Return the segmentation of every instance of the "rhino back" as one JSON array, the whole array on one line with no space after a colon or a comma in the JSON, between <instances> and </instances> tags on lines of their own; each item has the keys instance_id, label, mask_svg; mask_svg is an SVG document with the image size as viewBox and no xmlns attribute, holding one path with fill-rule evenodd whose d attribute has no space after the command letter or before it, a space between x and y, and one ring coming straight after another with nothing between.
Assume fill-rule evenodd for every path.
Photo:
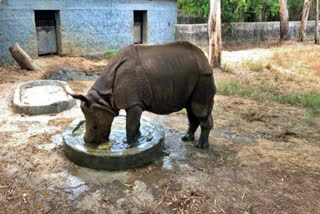
<instances>
[{"instance_id":1,"label":"rhino back","mask_svg":"<svg viewBox=\"0 0 320 214\"><path fill-rule=\"evenodd\" d=\"M147 110L160 114L165 114L178 111L185 107L191 96L200 78L201 73L212 73L212 69L209 69L207 60L201 50L189 43L181 42L176 42L165 45L153 46L138 46L138 54L150 82L152 93L152 102L151 107Z\"/></svg>"}]
</instances>

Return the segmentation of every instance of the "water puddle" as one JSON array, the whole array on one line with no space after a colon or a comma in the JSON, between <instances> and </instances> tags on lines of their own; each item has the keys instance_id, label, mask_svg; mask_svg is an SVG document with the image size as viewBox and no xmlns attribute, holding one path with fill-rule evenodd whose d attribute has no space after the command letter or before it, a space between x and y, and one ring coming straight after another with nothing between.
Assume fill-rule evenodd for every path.
<instances>
[{"instance_id":1,"label":"water puddle","mask_svg":"<svg viewBox=\"0 0 320 214\"><path fill-rule=\"evenodd\" d=\"M61 70L57 72L51 74L47 79L52 80L69 81L95 81L98 77L98 75L91 75L84 73L86 72L77 71Z\"/></svg>"},{"instance_id":2,"label":"water puddle","mask_svg":"<svg viewBox=\"0 0 320 214\"><path fill-rule=\"evenodd\" d=\"M70 174L75 177L77 177L83 181L88 184L97 184L101 185L105 184L109 184L116 180L121 182L122 183L127 183L130 178L129 172L127 171L111 171L97 170L81 167L77 167L79 168L74 168L70 170Z\"/></svg>"},{"instance_id":3,"label":"water puddle","mask_svg":"<svg viewBox=\"0 0 320 214\"><path fill-rule=\"evenodd\" d=\"M75 200L83 193L88 190L89 190L89 188L83 180L75 176L69 175L68 175L65 180L64 183L61 188L62 190L67 191L71 193L68 197L68 200Z\"/></svg>"},{"instance_id":4,"label":"water puddle","mask_svg":"<svg viewBox=\"0 0 320 214\"><path fill-rule=\"evenodd\" d=\"M245 142L250 144L255 142L255 141L254 137L250 136L240 135L235 133L231 133L231 127L223 127L219 128L214 128L213 135L214 137L221 138L226 138L232 140L238 141Z\"/></svg>"}]
</instances>

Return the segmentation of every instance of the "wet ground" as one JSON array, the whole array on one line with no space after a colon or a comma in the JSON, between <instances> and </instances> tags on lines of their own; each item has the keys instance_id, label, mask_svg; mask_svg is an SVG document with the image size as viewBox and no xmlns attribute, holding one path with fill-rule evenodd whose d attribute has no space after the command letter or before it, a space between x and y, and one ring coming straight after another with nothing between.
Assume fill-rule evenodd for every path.
<instances>
[{"instance_id":1,"label":"wet ground","mask_svg":"<svg viewBox=\"0 0 320 214\"><path fill-rule=\"evenodd\" d=\"M210 149L205 151L194 148L195 142L184 143L180 140L187 128L188 121L184 112L163 116L147 113L143 114L157 120L164 126L166 137L165 141L167 156L151 165L138 169L116 172L98 171L77 166L66 158L62 149L62 131L74 120L83 116L78 106L62 113L43 116L27 116L13 113L11 106L13 91L20 82L34 79L36 75L26 73L23 79L6 79L0 86L0 146L0 213L208 213L246 213L320 213L320 134L319 130L320 118L315 116L315 125L306 123L305 119L306 109L272 102L259 102L248 99L231 96L216 96L216 103L213 113L215 126L210 135ZM68 83L76 93L85 93L93 81L74 81ZM221 74L216 73L216 79Z\"/></svg>"}]
</instances>

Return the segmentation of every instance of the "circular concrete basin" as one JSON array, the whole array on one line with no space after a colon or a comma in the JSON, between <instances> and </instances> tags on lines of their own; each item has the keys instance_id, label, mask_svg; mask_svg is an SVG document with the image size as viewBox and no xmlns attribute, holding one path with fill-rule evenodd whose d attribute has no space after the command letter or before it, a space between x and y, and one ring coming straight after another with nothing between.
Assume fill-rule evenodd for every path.
<instances>
[{"instance_id":1,"label":"circular concrete basin","mask_svg":"<svg viewBox=\"0 0 320 214\"><path fill-rule=\"evenodd\" d=\"M27 82L19 85L15 91L13 101L13 105L14 111L18 113L22 113L30 115L39 115L57 113L70 109L75 106L76 102L68 93L73 93L69 86L68 86L66 82L59 81L45 80L29 82Z\"/></svg>"},{"instance_id":2,"label":"circular concrete basin","mask_svg":"<svg viewBox=\"0 0 320 214\"><path fill-rule=\"evenodd\" d=\"M126 130L125 132L126 117L122 115L115 118L112 125L112 129L109 138L109 142L98 145L89 144L84 142L83 138L85 131L85 121L78 119L73 122L66 130L63 134L64 144L64 151L68 159L79 165L90 168L108 170L122 170L141 167L158 159L162 156L163 148L164 132L162 126L154 120L146 117L142 117L140 129L141 134L136 145L130 147L126 142Z\"/></svg>"}]
</instances>

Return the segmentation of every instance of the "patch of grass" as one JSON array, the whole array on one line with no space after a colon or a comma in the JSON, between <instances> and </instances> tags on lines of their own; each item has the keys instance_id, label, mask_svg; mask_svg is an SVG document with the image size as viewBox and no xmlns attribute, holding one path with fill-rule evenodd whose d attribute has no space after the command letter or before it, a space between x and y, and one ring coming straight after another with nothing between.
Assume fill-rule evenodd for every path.
<instances>
[{"instance_id":1,"label":"patch of grass","mask_svg":"<svg viewBox=\"0 0 320 214\"><path fill-rule=\"evenodd\" d=\"M223 95L229 96L230 95L236 95L250 98L261 101L275 101L284 104L289 104L295 106L302 106L307 108L313 114L320 114L320 91L312 91L306 92L285 94L280 92L277 88L273 88L269 86L265 85L256 86L245 84L238 80L232 80L230 81L217 81L217 93Z\"/></svg>"},{"instance_id":2,"label":"patch of grass","mask_svg":"<svg viewBox=\"0 0 320 214\"><path fill-rule=\"evenodd\" d=\"M222 152L220 157L220 161L224 163L225 164L231 163L235 162L236 156L236 154L226 152Z\"/></svg>"},{"instance_id":3,"label":"patch of grass","mask_svg":"<svg viewBox=\"0 0 320 214\"><path fill-rule=\"evenodd\" d=\"M219 94L228 96L231 95L249 96L252 92L249 89L242 87L239 80L234 80L236 81L227 81L229 82L221 81L217 81L217 93Z\"/></svg>"},{"instance_id":4,"label":"patch of grass","mask_svg":"<svg viewBox=\"0 0 320 214\"><path fill-rule=\"evenodd\" d=\"M309 110L305 116L304 120L307 124L312 125L316 124L315 123L315 121L314 112L310 111Z\"/></svg>"},{"instance_id":5,"label":"patch of grass","mask_svg":"<svg viewBox=\"0 0 320 214\"><path fill-rule=\"evenodd\" d=\"M234 73L233 70L228 64L224 63L222 66L222 69L220 69L224 72L229 73Z\"/></svg>"},{"instance_id":6,"label":"patch of grass","mask_svg":"<svg viewBox=\"0 0 320 214\"><path fill-rule=\"evenodd\" d=\"M274 81L277 82L281 79L280 78L277 74L274 78Z\"/></svg>"},{"instance_id":7,"label":"patch of grass","mask_svg":"<svg viewBox=\"0 0 320 214\"><path fill-rule=\"evenodd\" d=\"M187 114L187 110L185 109L183 109L177 113L185 115Z\"/></svg>"},{"instance_id":8,"label":"patch of grass","mask_svg":"<svg viewBox=\"0 0 320 214\"><path fill-rule=\"evenodd\" d=\"M108 56L112 56L116 55L117 51L115 50L111 50L107 51L103 54Z\"/></svg>"},{"instance_id":9,"label":"patch of grass","mask_svg":"<svg viewBox=\"0 0 320 214\"><path fill-rule=\"evenodd\" d=\"M241 126L241 120L238 116L236 119L236 125L239 130Z\"/></svg>"},{"instance_id":10,"label":"patch of grass","mask_svg":"<svg viewBox=\"0 0 320 214\"><path fill-rule=\"evenodd\" d=\"M250 60L245 62L242 64L250 70L250 71L257 72L262 72L265 67L263 63L260 61L256 61Z\"/></svg>"},{"instance_id":11,"label":"patch of grass","mask_svg":"<svg viewBox=\"0 0 320 214\"><path fill-rule=\"evenodd\" d=\"M311 92L299 93L293 93L289 95L284 95L277 92L274 92L273 96L273 100L282 103L286 104L286 103L297 106L303 106L309 109L311 112L316 113L320 113L320 93L316 91L309 91Z\"/></svg>"}]
</instances>

